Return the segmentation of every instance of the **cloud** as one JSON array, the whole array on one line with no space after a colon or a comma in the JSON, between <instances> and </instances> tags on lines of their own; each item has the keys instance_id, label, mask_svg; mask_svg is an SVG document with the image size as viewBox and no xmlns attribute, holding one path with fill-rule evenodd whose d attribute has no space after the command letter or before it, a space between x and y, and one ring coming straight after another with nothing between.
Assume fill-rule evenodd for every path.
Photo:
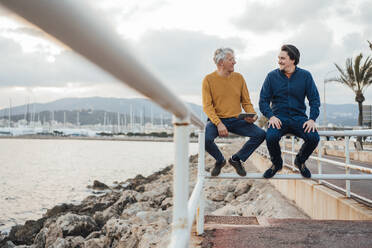
<instances>
[{"instance_id":1,"label":"cloud","mask_svg":"<svg viewBox=\"0 0 372 248\"><path fill-rule=\"evenodd\" d=\"M112 82L116 81L104 72L81 57L70 51L64 51L60 54L55 56L55 61L52 63L47 61L49 54L40 52L28 53L23 52L21 46L13 40L1 37L0 40L0 51L2 55L0 58L0 63L2 66L0 68L0 86L63 86L70 82L92 83L103 82Z\"/></svg>"},{"instance_id":2,"label":"cloud","mask_svg":"<svg viewBox=\"0 0 372 248\"><path fill-rule=\"evenodd\" d=\"M216 36L208 35L199 32L180 30L159 30L149 32L133 45L139 53L141 58L151 69L168 86L177 92L186 94L200 92L202 80L206 74L216 69L212 59L214 51L220 47L231 47L237 51L244 50L244 45L242 41L238 39L222 39Z\"/></svg>"},{"instance_id":3,"label":"cloud","mask_svg":"<svg viewBox=\"0 0 372 248\"><path fill-rule=\"evenodd\" d=\"M329 7L334 0L330 1L316 0L312 1L302 0L288 2L283 0L283 1L265 4L260 1L251 2L247 3L245 12L239 17L233 20L236 26L244 30L249 30L261 34L269 32L278 32L289 31L287 30L297 28L308 21L323 19L329 14Z\"/></svg>"}]
</instances>

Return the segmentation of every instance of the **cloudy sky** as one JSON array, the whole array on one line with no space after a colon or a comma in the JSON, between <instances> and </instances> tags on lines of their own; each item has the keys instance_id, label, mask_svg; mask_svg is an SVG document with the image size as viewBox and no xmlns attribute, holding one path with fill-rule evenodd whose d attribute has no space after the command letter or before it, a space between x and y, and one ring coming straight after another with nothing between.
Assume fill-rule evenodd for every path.
<instances>
[{"instance_id":1,"label":"cloudy sky","mask_svg":"<svg viewBox=\"0 0 372 248\"><path fill-rule=\"evenodd\" d=\"M219 47L230 47L235 50L237 59L236 71L243 73L254 104L257 105L260 88L267 73L277 67L277 56L281 45L287 43L296 45L301 53L300 66L312 72L323 101L324 87L323 78L337 76L334 63L344 66L346 58L353 57L362 52L366 57L372 53L368 46L367 40L372 40L372 6L368 0L295 0L261 0L251 1L235 0L231 2L215 0L148 0L144 1L128 0L113 0L97 1L90 0L90 5L109 20L108 27L114 29L123 41L144 64L172 90L186 101L201 104L201 82L204 76L216 69L212 59L214 50ZM13 106L25 104L27 102L45 102L67 97L88 97L93 96L116 97L138 97L139 95L71 51L53 42L40 30L22 22L7 10L0 7L0 108L8 107L10 98ZM326 84L326 103L354 103L354 93L342 85ZM372 87L365 91L366 104L372 104Z\"/></svg>"}]
</instances>

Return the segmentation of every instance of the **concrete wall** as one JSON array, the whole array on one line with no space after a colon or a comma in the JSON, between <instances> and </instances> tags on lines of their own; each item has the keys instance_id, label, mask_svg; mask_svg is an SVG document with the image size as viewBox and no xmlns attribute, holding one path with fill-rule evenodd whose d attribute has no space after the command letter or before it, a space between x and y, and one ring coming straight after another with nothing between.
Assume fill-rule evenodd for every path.
<instances>
[{"instance_id":1,"label":"concrete wall","mask_svg":"<svg viewBox=\"0 0 372 248\"><path fill-rule=\"evenodd\" d=\"M346 220L372 220L372 208L369 208L351 199L312 180L277 180L269 180L280 192L290 200L291 200L301 209L313 219L323 219ZM250 159L259 171L263 173L266 169L270 167L271 163L268 159L264 158L256 153L254 153L250 158ZM285 174L294 173L287 169L284 169L278 173Z\"/></svg>"}]
</instances>

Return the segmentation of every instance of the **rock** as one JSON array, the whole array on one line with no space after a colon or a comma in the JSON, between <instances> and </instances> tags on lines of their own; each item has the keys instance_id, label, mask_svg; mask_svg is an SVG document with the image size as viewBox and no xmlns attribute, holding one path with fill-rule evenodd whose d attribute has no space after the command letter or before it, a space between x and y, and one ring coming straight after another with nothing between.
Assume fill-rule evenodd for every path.
<instances>
[{"instance_id":1,"label":"rock","mask_svg":"<svg viewBox=\"0 0 372 248\"><path fill-rule=\"evenodd\" d=\"M194 154L196 155L190 155L189 158L189 162L192 163L198 163L198 154Z\"/></svg>"},{"instance_id":2,"label":"rock","mask_svg":"<svg viewBox=\"0 0 372 248\"><path fill-rule=\"evenodd\" d=\"M237 197L248 192L250 189L252 185L245 181L241 181L237 186L234 192L234 195Z\"/></svg>"},{"instance_id":3,"label":"rock","mask_svg":"<svg viewBox=\"0 0 372 248\"><path fill-rule=\"evenodd\" d=\"M94 238L92 239L86 240L84 243L84 247L89 248L105 248L110 246L106 246L105 239L106 238Z\"/></svg>"},{"instance_id":4,"label":"rock","mask_svg":"<svg viewBox=\"0 0 372 248\"><path fill-rule=\"evenodd\" d=\"M221 216L230 216L237 215L237 213L236 208L230 205L227 205L221 208L216 210L217 211L212 212L212 215Z\"/></svg>"},{"instance_id":5,"label":"rock","mask_svg":"<svg viewBox=\"0 0 372 248\"><path fill-rule=\"evenodd\" d=\"M211 193L209 197L212 201L218 201L216 202L224 201L225 198L227 194L227 192L217 191L215 191Z\"/></svg>"},{"instance_id":6,"label":"rock","mask_svg":"<svg viewBox=\"0 0 372 248\"><path fill-rule=\"evenodd\" d=\"M46 219L44 218L43 218L36 221L32 220L26 221L24 225L17 225L13 227L12 228L9 235L8 240L12 241L14 244L19 245L30 245L32 244L34 239L40 230L41 230Z\"/></svg>"},{"instance_id":7,"label":"rock","mask_svg":"<svg viewBox=\"0 0 372 248\"><path fill-rule=\"evenodd\" d=\"M69 213L67 214L62 216L57 219L56 223L58 227L62 229L63 235L64 237L69 236L80 236L84 237L88 236L91 232L99 230L96 223L92 217L86 216L82 216L74 214Z\"/></svg>"},{"instance_id":8,"label":"rock","mask_svg":"<svg viewBox=\"0 0 372 248\"><path fill-rule=\"evenodd\" d=\"M84 242L85 242L84 238L80 236L75 237L71 237L72 236L64 238L69 242L70 246L70 247L77 248L83 248L84 246Z\"/></svg>"},{"instance_id":9,"label":"rock","mask_svg":"<svg viewBox=\"0 0 372 248\"><path fill-rule=\"evenodd\" d=\"M17 246L11 241L6 241L8 242L4 242L6 243L2 245L1 248L12 248Z\"/></svg>"},{"instance_id":10,"label":"rock","mask_svg":"<svg viewBox=\"0 0 372 248\"><path fill-rule=\"evenodd\" d=\"M91 233L86 237L86 241L87 240L93 239L100 238L101 234L102 235L101 231L96 231Z\"/></svg>"},{"instance_id":11,"label":"rock","mask_svg":"<svg viewBox=\"0 0 372 248\"><path fill-rule=\"evenodd\" d=\"M165 199L164 199L161 204L161 209L164 210L168 209L169 207L173 206L173 199L169 197Z\"/></svg>"},{"instance_id":12,"label":"rock","mask_svg":"<svg viewBox=\"0 0 372 248\"><path fill-rule=\"evenodd\" d=\"M129 218L135 216L138 212L143 211L154 211L155 209L151 207L149 202L138 202L129 206L122 212L121 217L124 218Z\"/></svg>"},{"instance_id":13,"label":"rock","mask_svg":"<svg viewBox=\"0 0 372 248\"><path fill-rule=\"evenodd\" d=\"M52 223L52 224L45 228L40 232L35 240L36 242L40 242L45 244L45 246L40 245L40 243L37 243L37 246L40 247L49 247L59 238L63 238L63 233L61 228L54 223ZM39 236L38 238L39 234L41 234L40 239Z\"/></svg>"},{"instance_id":14,"label":"rock","mask_svg":"<svg viewBox=\"0 0 372 248\"><path fill-rule=\"evenodd\" d=\"M94 179L93 184L92 186L88 186L88 188L91 188L95 190L105 190L110 189L110 187L103 183L97 180L95 180Z\"/></svg>"},{"instance_id":15,"label":"rock","mask_svg":"<svg viewBox=\"0 0 372 248\"><path fill-rule=\"evenodd\" d=\"M66 240L62 238L58 238L51 246L47 246L50 248L68 248L70 247L70 243Z\"/></svg>"},{"instance_id":16,"label":"rock","mask_svg":"<svg viewBox=\"0 0 372 248\"><path fill-rule=\"evenodd\" d=\"M226 202L230 202L235 199L235 197L233 193L229 192L226 196L224 200Z\"/></svg>"},{"instance_id":17,"label":"rock","mask_svg":"<svg viewBox=\"0 0 372 248\"><path fill-rule=\"evenodd\" d=\"M120 198L111 206L103 211L100 212L96 212L93 217L96 222L100 227L104 226L104 225L107 221L108 220L113 217L117 218L121 215L123 211L127 206L127 205L131 205L137 202L136 197L141 194L135 191L129 190L123 192Z\"/></svg>"},{"instance_id":18,"label":"rock","mask_svg":"<svg viewBox=\"0 0 372 248\"><path fill-rule=\"evenodd\" d=\"M116 238L117 240L121 240L119 239L128 232L129 232L131 227L132 223L127 220L119 219L109 219L103 228L103 230L106 234L106 237L111 238Z\"/></svg>"},{"instance_id":19,"label":"rock","mask_svg":"<svg viewBox=\"0 0 372 248\"><path fill-rule=\"evenodd\" d=\"M130 235L130 234L122 237L119 242L117 247L120 248L137 248L140 241L139 237L138 237L135 235Z\"/></svg>"}]
</instances>

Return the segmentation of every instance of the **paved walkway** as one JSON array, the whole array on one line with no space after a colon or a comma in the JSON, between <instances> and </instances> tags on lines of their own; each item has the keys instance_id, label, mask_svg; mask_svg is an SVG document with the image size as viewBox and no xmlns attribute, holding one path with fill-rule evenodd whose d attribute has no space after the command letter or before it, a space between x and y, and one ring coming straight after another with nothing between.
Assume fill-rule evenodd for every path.
<instances>
[{"instance_id":1,"label":"paved walkway","mask_svg":"<svg viewBox=\"0 0 372 248\"><path fill-rule=\"evenodd\" d=\"M324 248L372 248L372 221L347 221L325 220L289 219L271 219L250 217L228 216L205 216L205 234L201 237L193 237L194 240L198 238L202 248Z\"/></svg>"}]
</instances>

